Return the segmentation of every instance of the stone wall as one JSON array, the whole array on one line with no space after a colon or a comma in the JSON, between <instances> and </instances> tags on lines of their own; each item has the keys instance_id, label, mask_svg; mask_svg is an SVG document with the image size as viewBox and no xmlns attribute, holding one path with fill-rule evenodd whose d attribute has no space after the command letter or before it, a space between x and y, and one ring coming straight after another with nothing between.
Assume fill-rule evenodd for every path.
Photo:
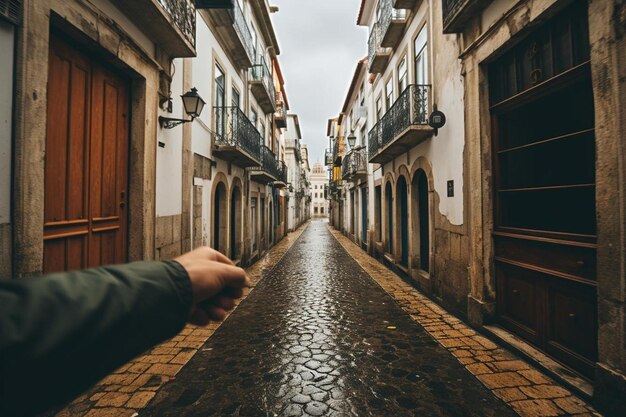
<instances>
[{"instance_id":1,"label":"stone wall","mask_svg":"<svg viewBox=\"0 0 626 417\"><path fill-rule=\"evenodd\" d=\"M157 217L156 219L155 248L157 260L164 260L174 258L182 253L182 216L178 214L176 215Z\"/></svg>"}]
</instances>

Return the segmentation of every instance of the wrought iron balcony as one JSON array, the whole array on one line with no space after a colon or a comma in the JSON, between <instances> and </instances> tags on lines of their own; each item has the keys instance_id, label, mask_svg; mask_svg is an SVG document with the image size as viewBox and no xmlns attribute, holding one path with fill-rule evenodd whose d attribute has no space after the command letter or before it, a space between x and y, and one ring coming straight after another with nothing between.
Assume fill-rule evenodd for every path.
<instances>
[{"instance_id":1,"label":"wrought iron balcony","mask_svg":"<svg viewBox=\"0 0 626 417\"><path fill-rule=\"evenodd\" d=\"M381 46L382 36L380 22L376 22L371 29L368 45L368 67L370 73L377 74L384 72L390 58L392 52L391 48L386 48Z\"/></svg>"},{"instance_id":2,"label":"wrought iron balcony","mask_svg":"<svg viewBox=\"0 0 626 417\"><path fill-rule=\"evenodd\" d=\"M431 103L431 85L409 85L392 106L371 130L368 135L369 149L369 163L384 163L391 160L432 135L433 129L428 125Z\"/></svg>"},{"instance_id":3,"label":"wrought iron balcony","mask_svg":"<svg viewBox=\"0 0 626 417\"><path fill-rule=\"evenodd\" d=\"M276 109L276 93L272 73L268 67L264 57L263 56L259 56L256 63L249 71L249 80L252 93L263 110L266 114L274 112Z\"/></svg>"},{"instance_id":4,"label":"wrought iron balcony","mask_svg":"<svg viewBox=\"0 0 626 417\"><path fill-rule=\"evenodd\" d=\"M237 107L214 107L215 125L215 141L213 147L213 154L222 159L230 161L241 167L261 166L261 146L262 140L261 135L244 113Z\"/></svg>"},{"instance_id":5,"label":"wrought iron balcony","mask_svg":"<svg viewBox=\"0 0 626 417\"><path fill-rule=\"evenodd\" d=\"M404 9L396 9L393 4L395 0L381 0L381 15L380 19L381 35L381 46L395 48L402 38L403 34L408 18L408 11Z\"/></svg>"},{"instance_id":6,"label":"wrought iron balcony","mask_svg":"<svg viewBox=\"0 0 626 417\"><path fill-rule=\"evenodd\" d=\"M493 0L442 0L443 28L443 33L457 33L462 32L464 27L471 18L481 10Z\"/></svg>"},{"instance_id":7,"label":"wrought iron balcony","mask_svg":"<svg viewBox=\"0 0 626 417\"><path fill-rule=\"evenodd\" d=\"M279 128L286 128L287 126L287 110L284 101L280 100L277 101L276 110L275 117L274 117L276 125Z\"/></svg>"},{"instance_id":8,"label":"wrought iron balcony","mask_svg":"<svg viewBox=\"0 0 626 417\"><path fill-rule=\"evenodd\" d=\"M271 182L275 185L284 187L286 183L286 168L285 164L277 160L274 154L267 146L263 145L261 148L261 162L260 166L248 168L254 181L266 184Z\"/></svg>"},{"instance_id":9,"label":"wrought iron balcony","mask_svg":"<svg viewBox=\"0 0 626 417\"><path fill-rule=\"evenodd\" d=\"M123 13L143 32L159 46L169 56L173 58L182 57L193 57L197 54L195 48L196 26L196 9L193 0L112 0L115 6Z\"/></svg>"},{"instance_id":10,"label":"wrought iron balcony","mask_svg":"<svg viewBox=\"0 0 626 417\"><path fill-rule=\"evenodd\" d=\"M351 180L356 179L367 176L367 157L365 147L360 149L354 149L344 157L342 164L342 178L345 180Z\"/></svg>"},{"instance_id":11,"label":"wrought iron balcony","mask_svg":"<svg viewBox=\"0 0 626 417\"><path fill-rule=\"evenodd\" d=\"M221 8L217 7L199 11L204 15L208 16L212 25L221 36L225 44L224 50L229 52L236 66L240 69L246 69L251 67L255 62L253 38L248 24L238 1L235 0L225 1Z\"/></svg>"}]
</instances>

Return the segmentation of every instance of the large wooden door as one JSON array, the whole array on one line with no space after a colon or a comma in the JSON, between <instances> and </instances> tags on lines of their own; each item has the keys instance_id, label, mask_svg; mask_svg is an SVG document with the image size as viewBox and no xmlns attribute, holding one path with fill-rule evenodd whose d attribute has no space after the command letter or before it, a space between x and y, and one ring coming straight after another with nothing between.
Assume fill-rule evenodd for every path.
<instances>
[{"instance_id":1,"label":"large wooden door","mask_svg":"<svg viewBox=\"0 0 626 417\"><path fill-rule=\"evenodd\" d=\"M595 156L594 111L590 71L586 2L577 2L491 65L490 76L493 121L495 170L494 185L495 230L494 235L497 287L497 310L500 323L583 375L592 378L597 357Z\"/></svg>"},{"instance_id":2,"label":"large wooden door","mask_svg":"<svg viewBox=\"0 0 626 417\"><path fill-rule=\"evenodd\" d=\"M45 163L44 263L44 273L71 270L127 261L127 201L129 120L128 109L128 82L56 36L51 36L50 43L46 150Z\"/></svg>"}]
</instances>

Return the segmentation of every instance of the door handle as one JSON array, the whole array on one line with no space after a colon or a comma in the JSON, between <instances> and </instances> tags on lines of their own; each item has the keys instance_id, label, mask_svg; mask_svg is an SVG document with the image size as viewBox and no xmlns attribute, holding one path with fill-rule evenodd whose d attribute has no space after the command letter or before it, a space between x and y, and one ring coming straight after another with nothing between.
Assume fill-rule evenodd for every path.
<instances>
[{"instance_id":1,"label":"door handle","mask_svg":"<svg viewBox=\"0 0 626 417\"><path fill-rule=\"evenodd\" d=\"M120 204L120 208L125 208L126 204L124 201L121 201Z\"/></svg>"}]
</instances>

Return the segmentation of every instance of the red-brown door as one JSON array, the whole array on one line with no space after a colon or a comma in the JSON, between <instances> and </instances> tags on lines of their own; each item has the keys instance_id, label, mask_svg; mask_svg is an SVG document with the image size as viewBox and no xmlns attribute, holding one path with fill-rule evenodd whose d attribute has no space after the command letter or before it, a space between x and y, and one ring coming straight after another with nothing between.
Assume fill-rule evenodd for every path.
<instances>
[{"instance_id":1,"label":"red-brown door","mask_svg":"<svg viewBox=\"0 0 626 417\"><path fill-rule=\"evenodd\" d=\"M50 41L45 182L44 243L44 272L56 272L126 261L126 223L128 137L128 90L126 81L57 37L52 36Z\"/></svg>"}]
</instances>

